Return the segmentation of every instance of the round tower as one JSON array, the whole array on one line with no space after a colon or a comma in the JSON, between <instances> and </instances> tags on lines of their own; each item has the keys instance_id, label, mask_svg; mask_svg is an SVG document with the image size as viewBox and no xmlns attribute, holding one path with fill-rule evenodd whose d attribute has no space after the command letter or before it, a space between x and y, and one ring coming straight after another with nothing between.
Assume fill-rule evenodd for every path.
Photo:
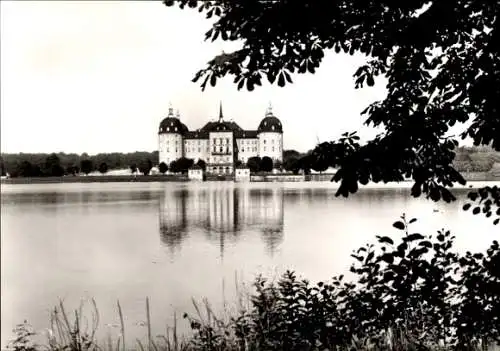
<instances>
[{"instance_id":1,"label":"round tower","mask_svg":"<svg viewBox=\"0 0 500 351\"><path fill-rule=\"evenodd\" d=\"M179 114L175 116L171 105L170 105L167 117L162 120L159 126L159 163L163 162L170 166L171 162L180 158L184 155L183 144L183 134L189 129L180 121Z\"/></svg>"},{"instance_id":2,"label":"round tower","mask_svg":"<svg viewBox=\"0 0 500 351\"><path fill-rule=\"evenodd\" d=\"M269 105L264 118L260 123L258 127L258 156L261 157L268 156L274 161L283 161L283 130L281 122L273 113L271 105Z\"/></svg>"}]
</instances>

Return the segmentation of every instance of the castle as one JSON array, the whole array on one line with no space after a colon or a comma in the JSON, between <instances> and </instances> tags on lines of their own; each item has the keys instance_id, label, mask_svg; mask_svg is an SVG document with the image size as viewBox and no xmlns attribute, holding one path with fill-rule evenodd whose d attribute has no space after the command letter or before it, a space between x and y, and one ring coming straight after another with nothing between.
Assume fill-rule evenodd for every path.
<instances>
[{"instance_id":1,"label":"castle","mask_svg":"<svg viewBox=\"0 0 500 351\"><path fill-rule=\"evenodd\" d=\"M271 107L268 108L264 117L256 130L244 130L236 123L232 121L225 121L221 102L218 121L209 121L200 129L190 131L185 124L181 122L179 112L174 116L173 107L169 107L168 116L162 120L159 126L159 163L163 162L168 165L173 161L183 157L192 159L196 162L201 159L206 163L206 172L217 174L233 174L237 160L244 164L252 157L261 157L268 156L274 161L282 162L283 154L283 129L280 120L274 116Z\"/></svg>"}]
</instances>

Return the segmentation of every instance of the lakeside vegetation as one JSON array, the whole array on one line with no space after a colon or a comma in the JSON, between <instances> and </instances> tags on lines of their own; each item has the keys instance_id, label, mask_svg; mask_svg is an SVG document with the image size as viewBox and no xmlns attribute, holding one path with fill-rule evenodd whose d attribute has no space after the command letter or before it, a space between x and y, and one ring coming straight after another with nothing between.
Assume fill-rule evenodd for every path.
<instances>
[{"instance_id":1,"label":"lakeside vegetation","mask_svg":"<svg viewBox=\"0 0 500 351\"><path fill-rule=\"evenodd\" d=\"M56 153L49 154L37 153L2 154L0 158L0 167L2 176L9 174L11 178L22 177L60 177L66 175L88 174L94 172L105 174L113 170L130 169L131 173L149 174L153 166L157 166L162 174L169 170L174 173L184 173L195 164L194 160L183 158L174 161L168 165L163 163L157 164L158 152L114 153L104 153L93 155L84 154L80 155L76 154ZM297 174L300 170L308 174L311 170L324 171L328 169L328 165L322 162L318 155L311 150L305 153L301 153L295 150L285 150L283 154L283 162L273 164L269 158L252 157L248 160L247 165L253 173L264 172L269 172L273 167ZM455 169L460 172L492 172L500 176L500 153L489 147L467 147L461 146L456 149L456 156L453 162ZM206 164L205 160L199 160L196 165L205 170Z\"/></svg>"},{"instance_id":2,"label":"lakeside vegetation","mask_svg":"<svg viewBox=\"0 0 500 351\"><path fill-rule=\"evenodd\" d=\"M484 252L458 254L454 248L455 237L448 231L442 230L433 235L423 235L412 231L411 226L416 220L403 216L393 224L399 235L377 236L376 241L359 248L352 253L353 262L350 268L353 279L347 279L342 275L325 282L313 284L290 271L285 272L277 281L269 281L260 276L255 279L252 291L246 303L240 302L236 312L221 316L214 313L208 302L201 305L194 304L197 315L184 315L191 328L190 334L180 335L175 324L166 335L152 336L150 300L146 300L146 340L128 340L120 303L116 305L120 321L119 335L110 336L107 344L97 340L98 322L98 309L93 301L93 321L88 328L83 320L81 308L69 314L62 303L53 310L46 342L42 345L34 345L35 332L25 323L18 325L15 331L18 337L8 345L12 350L99 350L104 349L120 351L129 349L152 350L364 350L493 350L500 340L500 247L497 240Z\"/></svg>"}]
</instances>

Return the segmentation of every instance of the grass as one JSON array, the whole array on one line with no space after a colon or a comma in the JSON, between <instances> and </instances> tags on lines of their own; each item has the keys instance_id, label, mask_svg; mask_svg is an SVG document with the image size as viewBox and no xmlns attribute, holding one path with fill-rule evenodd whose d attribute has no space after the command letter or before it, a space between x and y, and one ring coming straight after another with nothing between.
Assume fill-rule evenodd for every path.
<instances>
[{"instance_id":1,"label":"grass","mask_svg":"<svg viewBox=\"0 0 500 351\"><path fill-rule=\"evenodd\" d=\"M114 339L109 333L105 342L99 341L96 335L99 328L100 314L94 299L90 299L91 313L90 325L84 316L83 309L84 303L70 313L65 307L62 301L52 310L50 320L51 329L47 332L47 338L45 344L35 344L30 338L41 333L35 333L26 321L15 328L17 338L4 350L47 351L128 351L132 350L145 351L194 351L203 350L218 351L281 350L281 348L271 348L259 346L260 342L249 336L236 336L238 331L234 328L238 315L231 316L226 308L223 318L219 318L214 311L209 302L205 299L200 303L192 298L192 305L197 314L193 317L184 315L197 335L190 333L181 335L178 326L178 315L174 313L173 326L167 326L165 334L153 337L152 330L149 297L145 301L146 325L146 341L144 342L137 338L131 344L127 344L125 325L121 304L117 300L117 309L120 322L120 334ZM370 343L366 337L360 336L354 336L349 345L339 345L335 350L383 350L402 351L419 350L415 337L409 331L401 330L388 330L385 336L387 340L385 347L380 348ZM492 345L486 347L478 345L467 351L499 351L500 347ZM320 350L304 343L302 350ZM449 350L442 346L436 346L427 350ZM243 316L246 310L240 304L239 311L239 317ZM243 302L246 297L242 294L238 294L238 301ZM320 351L333 350L330 348L325 348Z\"/></svg>"}]
</instances>

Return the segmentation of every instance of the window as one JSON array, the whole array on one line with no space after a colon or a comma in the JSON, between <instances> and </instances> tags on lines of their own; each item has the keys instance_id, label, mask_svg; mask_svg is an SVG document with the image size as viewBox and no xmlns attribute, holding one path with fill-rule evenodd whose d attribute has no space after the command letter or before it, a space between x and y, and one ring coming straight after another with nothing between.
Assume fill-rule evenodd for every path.
<instances>
[{"instance_id":1,"label":"window","mask_svg":"<svg viewBox=\"0 0 500 351\"><path fill-rule=\"evenodd\" d=\"M221 145L220 148L219 147L221 154L223 151L223 147Z\"/></svg>"},{"instance_id":2,"label":"window","mask_svg":"<svg viewBox=\"0 0 500 351\"><path fill-rule=\"evenodd\" d=\"M229 144L229 138L226 138L226 143Z\"/></svg>"},{"instance_id":3,"label":"window","mask_svg":"<svg viewBox=\"0 0 500 351\"><path fill-rule=\"evenodd\" d=\"M199 146L198 148L198 153L202 152L201 151L201 148Z\"/></svg>"},{"instance_id":4,"label":"window","mask_svg":"<svg viewBox=\"0 0 500 351\"><path fill-rule=\"evenodd\" d=\"M175 127L175 131L177 131L177 127Z\"/></svg>"},{"instance_id":5,"label":"window","mask_svg":"<svg viewBox=\"0 0 500 351\"><path fill-rule=\"evenodd\" d=\"M177 147L175 150L176 154L178 151Z\"/></svg>"},{"instance_id":6,"label":"window","mask_svg":"<svg viewBox=\"0 0 500 351\"><path fill-rule=\"evenodd\" d=\"M266 140L264 138L263 143L266 144Z\"/></svg>"},{"instance_id":7,"label":"window","mask_svg":"<svg viewBox=\"0 0 500 351\"><path fill-rule=\"evenodd\" d=\"M168 127L166 128L167 132L170 131L170 128Z\"/></svg>"},{"instance_id":8,"label":"window","mask_svg":"<svg viewBox=\"0 0 500 351\"><path fill-rule=\"evenodd\" d=\"M169 151L168 147L166 150L167 154Z\"/></svg>"},{"instance_id":9,"label":"window","mask_svg":"<svg viewBox=\"0 0 500 351\"><path fill-rule=\"evenodd\" d=\"M272 149L273 153L275 151L273 146Z\"/></svg>"},{"instance_id":10,"label":"window","mask_svg":"<svg viewBox=\"0 0 500 351\"><path fill-rule=\"evenodd\" d=\"M264 145L264 151L266 151L266 147Z\"/></svg>"},{"instance_id":11,"label":"window","mask_svg":"<svg viewBox=\"0 0 500 351\"><path fill-rule=\"evenodd\" d=\"M241 151L244 152L244 148L243 147Z\"/></svg>"},{"instance_id":12,"label":"window","mask_svg":"<svg viewBox=\"0 0 500 351\"><path fill-rule=\"evenodd\" d=\"M271 143L274 144L274 139L273 140L272 138Z\"/></svg>"}]
</instances>

